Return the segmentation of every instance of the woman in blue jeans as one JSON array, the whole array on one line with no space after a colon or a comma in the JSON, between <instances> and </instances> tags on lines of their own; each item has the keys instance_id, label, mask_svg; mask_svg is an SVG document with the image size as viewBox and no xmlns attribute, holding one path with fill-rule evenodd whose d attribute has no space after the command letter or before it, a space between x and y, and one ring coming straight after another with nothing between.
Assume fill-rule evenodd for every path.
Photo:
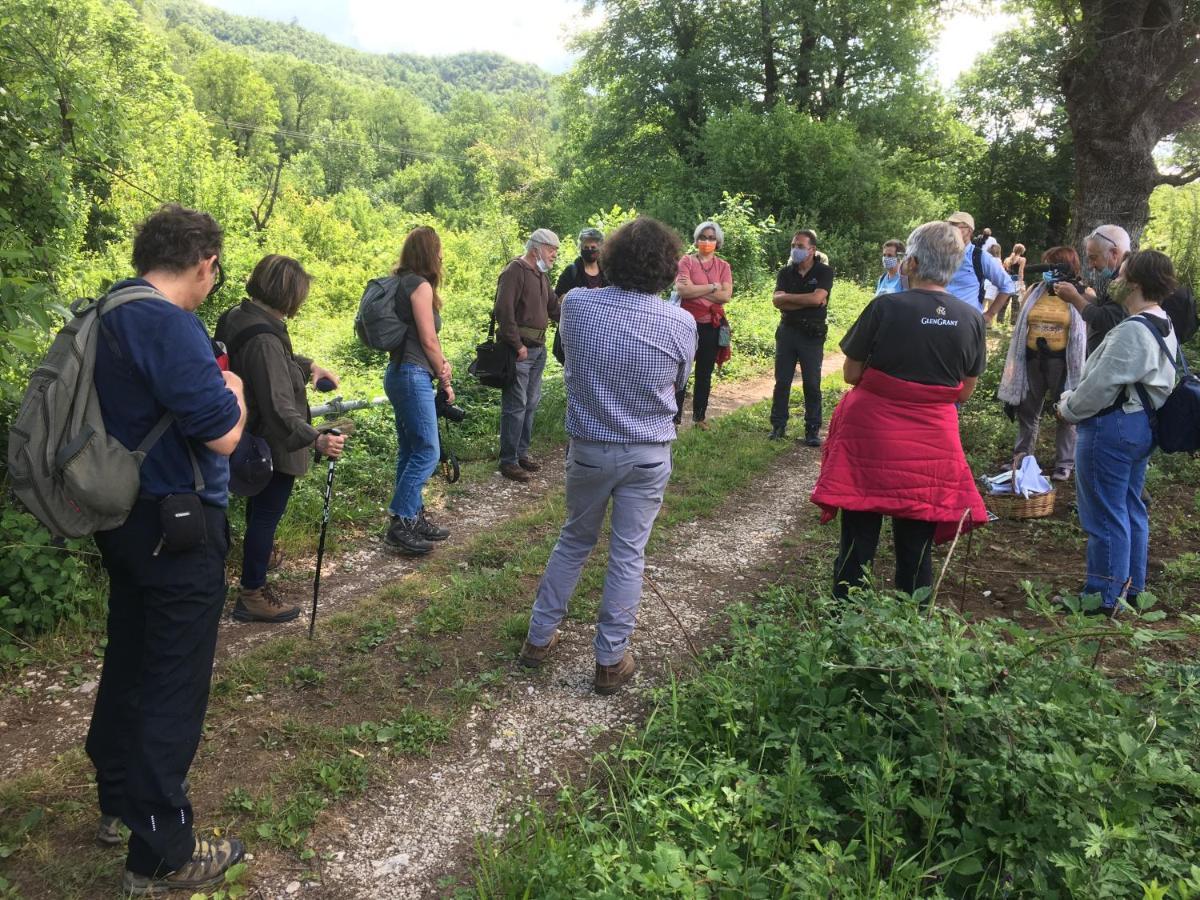
<instances>
[{"instance_id":1,"label":"woman in blue jeans","mask_svg":"<svg viewBox=\"0 0 1200 900\"><path fill-rule=\"evenodd\" d=\"M389 507L391 521L384 540L390 547L406 555L423 555L433 550L433 542L446 539L450 532L433 524L425 517L422 489L437 467L440 453L433 382L436 378L449 403L454 401L450 365L439 343L442 301L438 291L442 278L442 249L436 230L423 225L408 233L393 273L401 278L400 293L411 303L412 321L405 344L392 352L384 380L385 391L395 411L398 451L395 488Z\"/></svg>"},{"instance_id":2,"label":"woman in blue jeans","mask_svg":"<svg viewBox=\"0 0 1200 900\"><path fill-rule=\"evenodd\" d=\"M1100 595L1098 614L1113 615L1120 598L1132 599L1145 587L1149 532L1147 510L1142 494L1147 463L1154 444L1150 422L1135 386L1139 384L1156 410L1163 405L1175 385L1173 359L1179 348L1169 318L1159 304L1176 286L1172 263L1163 253L1147 250L1130 255L1108 294L1121 303L1130 317L1110 331L1085 363L1077 389L1064 392L1057 409L1062 420L1079 423L1076 456L1077 502L1081 524L1087 535L1087 567L1083 595ZM1163 353L1151 328L1164 338L1172 358Z\"/></svg>"}]
</instances>

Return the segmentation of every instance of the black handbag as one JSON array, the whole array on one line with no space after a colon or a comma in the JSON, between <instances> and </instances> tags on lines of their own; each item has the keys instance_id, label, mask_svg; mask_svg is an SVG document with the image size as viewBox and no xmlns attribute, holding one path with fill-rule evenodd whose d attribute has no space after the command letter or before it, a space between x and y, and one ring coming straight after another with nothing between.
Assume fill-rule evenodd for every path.
<instances>
[{"instance_id":1,"label":"black handbag","mask_svg":"<svg viewBox=\"0 0 1200 900\"><path fill-rule=\"evenodd\" d=\"M493 311L491 316L487 340L476 347L476 357L467 370L484 386L503 389L512 385L516 379L516 352L506 343L495 339L496 319Z\"/></svg>"}]
</instances>

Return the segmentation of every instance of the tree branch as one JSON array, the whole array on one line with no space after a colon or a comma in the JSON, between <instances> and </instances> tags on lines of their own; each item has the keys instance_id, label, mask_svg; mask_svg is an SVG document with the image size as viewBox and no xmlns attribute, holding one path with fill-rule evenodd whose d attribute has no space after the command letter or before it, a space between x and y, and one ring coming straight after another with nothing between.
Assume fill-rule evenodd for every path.
<instances>
[{"instance_id":1,"label":"tree branch","mask_svg":"<svg viewBox=\"0 0 1200 900\"><path fill-rule=\"evenodd\" d=\"M1181 186L1200 180L1200 166L1174 174L1158 173L1153 181L1156 185Z\"/></svg>"}]
</instances>

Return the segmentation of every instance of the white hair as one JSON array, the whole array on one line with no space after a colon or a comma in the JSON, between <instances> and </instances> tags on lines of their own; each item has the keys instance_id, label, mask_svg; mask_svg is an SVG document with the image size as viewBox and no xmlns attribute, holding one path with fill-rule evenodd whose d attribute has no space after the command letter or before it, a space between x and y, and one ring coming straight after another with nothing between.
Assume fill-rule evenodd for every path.
<instances>
[{"instance_id":1,"label":"white hair","mask_svg":"<svg viewBox=\"0 0 1200 900\"><path fill-rule=\"evenodd\" d=\"M1130 252L1131 242L1128 232L1122 227L1111 224L1105 224L1097 227L1085 238L1085 249L1087 242L1098 242L1106 251L1114 247L1117 251L1119 256L1123 257Z\"/></svg>"},{"instance_id":2,"label":"white hair","mask_svg":"<svg viewBox=\"0 0 1200 900\"><path fill-rule=\"evenodd\" d=\"M715 221L707 220L696 227L693 237L693 241L699 240L701 235L705 229L711 228L715 235L718 250L723 247L724 239L723 229Z\"/></svg>"},{"instance_id":3,"label":"white hair","mask_svg":"<svg viewBox=\"0 0 1200 900\"><path fill-rule=\"evenodd\" d=\"M916 258L915 279L943 286L947 285L962 263L964 246L961 233L956 225L943 221L932 221L919 226L911 232L906 242L906 258Z\"/></svg>"}]
</instances>

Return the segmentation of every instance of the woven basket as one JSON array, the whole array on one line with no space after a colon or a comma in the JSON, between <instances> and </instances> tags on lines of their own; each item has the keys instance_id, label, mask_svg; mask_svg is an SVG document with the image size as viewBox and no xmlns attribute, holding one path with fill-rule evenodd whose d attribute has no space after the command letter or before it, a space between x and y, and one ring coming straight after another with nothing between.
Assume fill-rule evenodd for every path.
<instances>
[{"instance_id":1,"label":"woven basket","mask_svg":"<svg viewBox=\"0 0 1200 900\"><path fill-rule=\"evenodd\" d=\"M1002 518L1020 519L1048 517L1053 513L1055 501L1056 491L1052 488L1049 492L1032 496L1028 498L1019 495L1003 494L986 495L986 503L996 515Z\"/></svg>"}]
</instances>

